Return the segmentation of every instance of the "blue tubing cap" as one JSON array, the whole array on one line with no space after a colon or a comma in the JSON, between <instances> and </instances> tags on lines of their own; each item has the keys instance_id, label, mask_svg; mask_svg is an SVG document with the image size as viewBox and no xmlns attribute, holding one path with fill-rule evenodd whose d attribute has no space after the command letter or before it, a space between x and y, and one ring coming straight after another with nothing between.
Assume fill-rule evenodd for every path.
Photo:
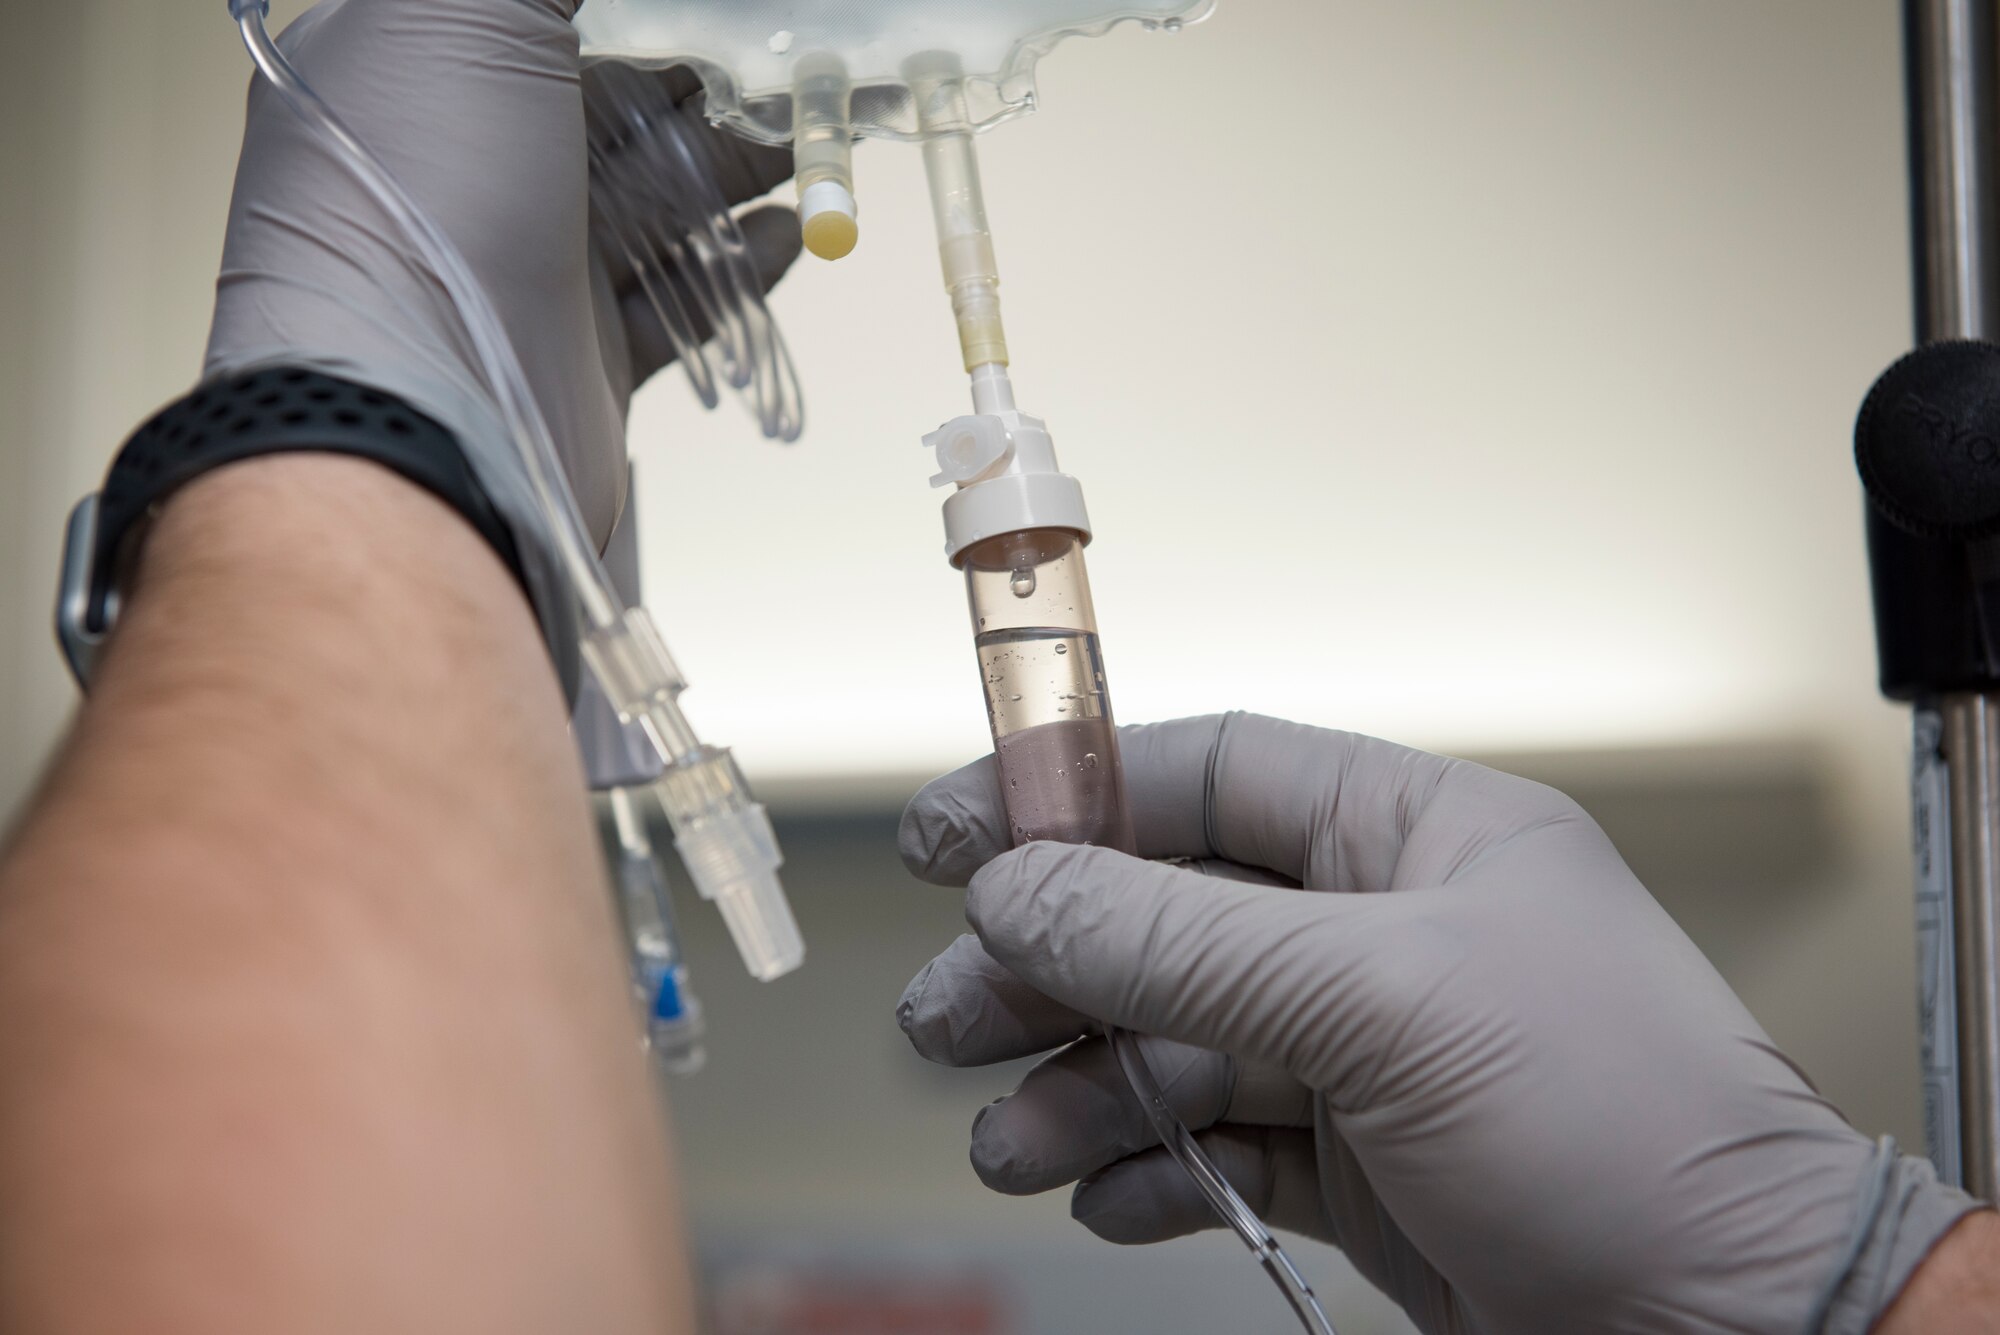
<instances>
[{"instance_id":1,"label":"blue tubing cap","mask_svg":"<svg viewBox=\"0 0 2000 1335\"><path fill-rule=\"evenodd\" d=\"M653 1019L660 1021L674 1021L683 1018L685 1010L680 988L675 971L668 971L660 979L653 1006Z\"/></svg>"}]
</instances>

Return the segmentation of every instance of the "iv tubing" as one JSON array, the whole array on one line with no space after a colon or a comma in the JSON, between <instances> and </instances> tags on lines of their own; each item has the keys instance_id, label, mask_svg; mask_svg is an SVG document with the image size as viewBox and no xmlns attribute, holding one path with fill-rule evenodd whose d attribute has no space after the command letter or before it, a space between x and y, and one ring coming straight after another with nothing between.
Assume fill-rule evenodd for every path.
<instances>
[{"instance_id":1,"label":"iv tubing","mask_svg":"<svg viewBox=\"0 0 2000 1335\"><path fill-rule=\"evenodd\" d=\"M1113 1027L1106 1033L1120 1067L1161 1142L1225 1222L1235 1231L1290 1304L1305 1330L1315 1335L1336 1335L1335 1330L1307 1281L1269 1229L1229 1183L1172 1109L1140 1047L1137 1034Z\"/></svg>"},{"instance_id":2,"label":"iv tubing","mask_svg":"<svg viewBox=\"0 0 2000 1335\"><path fill-rule=\"evenodd\" d=\"M550 433L500 319L458 249L394 178L392 173L316 94L272 41L265 24L269 0L229 0L229 10L259 71L303 122L326 143L402 230L440 282L465 325L481 371L554 539L557 559L579 609L581 654L621 721L639 728L657 751L664 768L654 791L676 835L676 847L703 896L717 903L751 974L763 981L782 975L802 963L804 946L776 873L782 861L765 809L754 801L730 752L701 743L676 703L686 684L646 610L626 607L610 581L565 481Z\"/></svg>"},{"instance_id":3,"label":"iv tubing","mask_svg":"<svg viewBox=\"0 0 2000 1335\"><path fill-rule=\"evenodd\" d=\"M941 57L918 57L908 71L927 136L923 148L946 286L950 294L976 414L1000 414L1015 409L998 294L999 278L969 124L965 122L962 86L951 63ZM1161 1142L1225 1223L1236 1233L1279 1289L1310 1335L1337 1335L1313 1291L1273 1234L1230 1184L1170 1106L1133 1033L1113 1027L1106 1034L1121 1069Z\"/></svg>"}]
</instances>

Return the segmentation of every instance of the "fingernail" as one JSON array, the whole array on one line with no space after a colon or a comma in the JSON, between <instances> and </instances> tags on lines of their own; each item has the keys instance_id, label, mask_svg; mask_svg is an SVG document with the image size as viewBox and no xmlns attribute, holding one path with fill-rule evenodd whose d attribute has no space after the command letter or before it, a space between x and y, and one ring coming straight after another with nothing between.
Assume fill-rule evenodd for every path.
<instances>
[{"instance_id":1,"label":"fingernail","mask_svg":"<svg viewBox=\"0 0 2000 1335\"><path fill-rule=\"evenodd\" d=\"M1144 1204L1135 1209L1130 1172L1116 1173L1106 1171L1091 1175L1079 1181L1072 1195L1071 1206L1072 1218L1101 1239L1120 1245L1132 1245L1149 1241L1144 1223L1147 1216Z\"/></svg>"},{"instance_id":2,"label":"fingernail","mask_svg":"<svg viewBox=\"0 0 2000 1335\"><path fill-rule=\"evenodd\" d=\"M896 1014L898 1025L903 1033L914 1041L914 1016L917 1003L931 976L936 963L934 959L925 965L906 987L897 1005Z\"/></svg>"},{"instance_id":3,"label":"fingernail","mask_svg":"<svg viewBox=\"0 0 2000 1335\"><path fill-rule=\"evenodd\" d=\"M969 1157L976 1174L988 1188L1008 1194L1014 1194L1009 1185L1012 1167L1011 1156L1004 1146L993 1143L996 1138L985 1132L989 1115L1003 1100L997 1100L980 1109L975 1115L971 1129Z\"/></svg>"}]
</instances>

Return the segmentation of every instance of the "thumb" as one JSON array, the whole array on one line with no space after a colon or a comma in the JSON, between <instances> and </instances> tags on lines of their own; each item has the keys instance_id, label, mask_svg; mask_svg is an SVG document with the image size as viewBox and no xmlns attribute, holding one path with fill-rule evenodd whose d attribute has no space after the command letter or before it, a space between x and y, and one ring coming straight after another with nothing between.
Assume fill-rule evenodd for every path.
<instances>
[{"instance_id":1,"label":"thumb","mask_svg":"<svg viewBox=\"0 0 2000 1335\"><path fill-rule=\"evenodd\" d=\"M967 916L989 953L1030 986L1084 1014L1135 1031L1276 1064L1339 1102L1351 1068L1381 1056L1384 1038L1463 957L1453 933L1436 931L1426 890L1384 895L1317 893L1229 882L1099 848L1035 842L995 859L972 878Z\"/></svg>"}]
</instances>

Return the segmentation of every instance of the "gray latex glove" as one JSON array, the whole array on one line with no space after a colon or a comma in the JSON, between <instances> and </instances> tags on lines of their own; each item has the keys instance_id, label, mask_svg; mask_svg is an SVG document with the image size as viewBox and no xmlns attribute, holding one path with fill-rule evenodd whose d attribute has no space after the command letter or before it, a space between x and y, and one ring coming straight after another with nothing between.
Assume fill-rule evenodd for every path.
<instances>
[{"instance_id":1,"label":"gray latex glove","mask_svg":"<svg viewBox=\"0 0 2000 1335\"><path fill-rule=\"evenodd\" d=\"M572 0L323 0L286 30L278 42L303 75L463 251L506 326L561 454L586 523L601 543L621 511L625 482L624 414L632 391L668 359L671 348L631 277L593 245L587 186L584 107ZM210 376L273 363L302 365L386 389L412 403L456 433L484 487L532 562L546 543L515 454L484 391L460 320L396 226L261 78L253 84L205 371ZM759 196L790 174L790 156L707 128L695 97L685 109L727 201ZM799 229L790 210L771 206L741 220L761 276L768 287L799 253Z\"/></svg>"},{"instance_id":2,"label":"gray latex glove","mask_svg":"<svg viewBox=\"0 0 2000 1335\"><path fill-rule=\"evenodd\" d=\"M1575 802L1520 778L1364 738L1234 714L1121 731L1140 852L1201 862L1167 866L1100 849L1040 843L1009 852L995 770L984 760L926 786L903 818L902 855L919 877L968 888L967 915L974 929L917 976L899 1006L899 1022L926 1058L971 1066L1061 1048L973 1123L972 1164L989 1187L1021 1195L1076 1183L1071 1212L1098 1235L1124 1244L1162 1240L1219 1224L1155 1139L1098 1032L1107 1023L1148 1034L1149 1056L1178 1110L1251 1205L1274 1225L1335 1243L1427 1331L1864 1331L1971 1200L1937 1184L1929 1166L1857 1134L1779 1051Z\"/></svg>"}]
</instances>

